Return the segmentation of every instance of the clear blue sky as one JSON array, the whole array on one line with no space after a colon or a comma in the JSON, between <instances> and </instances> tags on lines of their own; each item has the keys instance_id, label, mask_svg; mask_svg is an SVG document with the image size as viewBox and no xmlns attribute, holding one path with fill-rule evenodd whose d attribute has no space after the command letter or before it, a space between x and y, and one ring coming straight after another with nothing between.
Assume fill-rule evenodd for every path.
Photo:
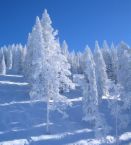
<instances>
[{"instance_id":1,"label":"clear blue sky","mask_svg":"<svg viewBox=\"0 0 131 145\"><path fill-rule=\"evenodd\" d=\"M67 42L71 50L83 50L87 43L90 47L94 47L94 40L98 40L101 45L103 40L107 40L110 44L113 40L116 45L119 41L123 40L129 44L131 44L131 0L0 0L0 46L14 43L20 43L25 44L27 40L27 36L31 29L34 24L36 16L40 16L45 8L47 9L52 19L54 28L59 29L59 36L61 41L65 39Z\"/></svg>"}]
</instances>

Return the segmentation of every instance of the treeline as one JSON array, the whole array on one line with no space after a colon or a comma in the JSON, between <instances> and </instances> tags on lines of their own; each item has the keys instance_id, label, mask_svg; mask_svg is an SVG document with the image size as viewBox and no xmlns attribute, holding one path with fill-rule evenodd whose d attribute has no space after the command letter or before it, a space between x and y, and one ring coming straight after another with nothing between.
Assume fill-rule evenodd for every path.
<instances>
[{"instance_id":1,"label":"treeline","mask_svg":"<svg viewBox=\"0 0 131 145\"><path fill-rule=\"evenodd\" d=\"M4 46L0 48L0 73L1 75L5 75L7 73L11 71L12 72L18 74L22 74L24 69L24 64L26 53L26 46L22 46L21 44L14 44L12 45Z\"/></svg>"}]
</instances>

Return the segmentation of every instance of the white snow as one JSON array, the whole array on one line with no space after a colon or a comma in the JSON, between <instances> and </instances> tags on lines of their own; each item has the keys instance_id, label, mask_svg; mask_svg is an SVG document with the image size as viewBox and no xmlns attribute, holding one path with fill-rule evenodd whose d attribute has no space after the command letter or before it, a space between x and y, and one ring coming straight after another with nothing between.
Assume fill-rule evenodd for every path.
<instances>
[{"instance_id":1,"label":"white snow","mask_svg":"<svg viewBox=\"0 0 131 145\"><path fill-rule=\"evenodd\" d=\"M72 136L77 134L84 133L88 133L92 131L91 129L81 129L83 130L78 130L71 132L67 132L59 134L51 135L45 135L33 137L30 138L34 141L47 140L54 139L61 139L67 136L71 136L72 134Z\"/></svg>"},{"instance_id":2,"label":"white snow","mask_svg":"<svg viewBox=\"0 0 131 145\"><path fill-rule=\"evenodd\" d=\"M22 82L18 82L6 81L0 81L0 85L1 84L5 85L3 84L8 85L20 85L18 86L29 85L27 84L29 83L25 82L20 83Z\"/></svg>"},{"instance_id":3,"label":"white snow","mask_svg":"<svg viewBox=\"0 0 131 145\"><path fill-rule=\"evenodd\" d=\"M19 139L21 140L16 140L10 141L0 142L0 145L29 145L29 142L25 139Z\"/></svg>"},{"instance_id":4,"label":"white snow","mask_svg":"<svg viewBox=\"0 0 131 145\"><path fill-rule=\"evenodd\" d=\"M120 140L124 141L131 140L131 132L126 132L122 134L119 138Z\"/></svg>"},{"instance_id":5,"label":"white snow","mask_svg":"<svg viewBox=\"0 0 131 145\"><path fill-rule=\"evenodd\" d=\"M105 140L98 138L94 138L94 131L91 126L87 124L82 121L82 110L81 106L82 100L82 95L78 89L74 91L69 93L68 101L72 102L72 106L67 109L67 113L69 114L69 118L63 119L61 115L57 112L53 112L50 117L50 134L46 134L45 127L46 129L46 119L45 121L46 113L46 106L44 102L39 100L35 101L31 101L28 94L29 88L28 84L22 76L14 75L5 75L0 77L0 112L1 116L0 121L0 145L26 145L35 144L39 143L43 145L60 145L64 144L71 145L100 145L104 143L111 144L115 143L115 136L107 136ZM131 141L131 132L125 132L119 136L120 141L124 144L124 141Z\"/></svg>"}]
</instances>

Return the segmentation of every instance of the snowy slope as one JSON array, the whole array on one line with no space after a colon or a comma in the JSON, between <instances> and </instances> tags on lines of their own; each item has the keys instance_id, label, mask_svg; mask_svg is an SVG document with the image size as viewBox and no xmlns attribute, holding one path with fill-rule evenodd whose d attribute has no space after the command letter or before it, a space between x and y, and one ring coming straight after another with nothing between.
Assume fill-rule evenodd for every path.
<instances>
[{"instance_id":1,"label":"snowy slope","mask_svg":"<svg viewBox=\"0 0 131 145\"><path fill-rule=\"evenodd\" d=\"M99 139L95 139L93 129L92 131L92 126L82 121L82 116L81 93L80 89L75 90L70 92L66 94L72 103L71 107L67 109L67 113L69 114L69 118L65 119L60 114L56 112L52 112L50 118L51 122L50 123L50 134L46 134L45 128L46 126L46 103L38 101L31 102L28 94L29 90L29 86L22 76L16 75L8 75L4 76L0 76L0 145L23 145L27 144L34 145L61 145L66 144L73 145L98 145L103 144L103 145L107 144ZM125 145L130 144L131 140L131 133L130 128L128 132L123 132L120 136L120 145ZM115 144L115 138L111 135L107 137L108 144Z\"/></svg>"}]
</instances>

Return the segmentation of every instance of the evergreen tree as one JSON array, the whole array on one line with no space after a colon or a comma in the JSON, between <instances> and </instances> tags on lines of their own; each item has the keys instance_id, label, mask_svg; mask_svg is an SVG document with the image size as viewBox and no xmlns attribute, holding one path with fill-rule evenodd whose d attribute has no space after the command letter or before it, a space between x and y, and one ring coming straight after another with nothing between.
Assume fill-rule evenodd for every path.
<instances>
[{"instance_id":1,"label":"evergreen tree","mask_svg":"<svg viewBox=\"0 0 131 145\"><path fill-rule=\"evenodd\" d=\"M109 94L108 89L109 81L107 77L106 68L106 67L102 54L101 50L100 50L98 42L96 41L95 45L94 58L96 65L95 67L96 71L96 75L97 85L99 100L101 103L102 96L108 96Z\"/></svg>"},{"instance_id":2,"label":"evergreen tree","mask_svg":"<svg viewBox=\"0 0 131 145\"><path fill-rule=\"evenodd\" d=\"M44 86L40 88L40 85L43 85L40 79L40 75L43 68L42 67L42 57L44 61L44 57L42 56L43 52L42 52L44 49L44 43L42 33L42 27L39 19L37 16L36 20L36 23L34 27L33 28L32 32L29 36L28 38L27 49L26 63L27 75L26 75L31 85L31 89L30 93L31 99L39 99L44 96L43 95L40 89L42 89L45 85Z\"/></svg>"},{"instance_id":3,"label":"evergreen tree","mask_svg":"<svg viewBox=\"0 0 131 145\"><path fill-rule=\"evenodd\" d=\"M111 51L108 45L106 39L105 41L104 39L102 52L104 60L106 65L106 69L107 75L110 80L115 81L115 74L114 70L115 72L113 65L111 54Z\"/></svg>"},{"instance_id":4,"label":"evergreen tree","mask_svg":"<svg viewBox=\"0 0 131 145\"><path fill-rule=\"evenodd\" d=\"M69 56L68 46L66 42L67 41L64 41L61 49L62 51L61 50L61 55L63 58L63 63L62 61L60 68L61 66L60 74L59 72L60 86L60 91L61 93L65 91L69 91L69 89L74 89L75 86L69 78L69 77L66 76L71 76L71 71L70 73L71 65L69 63L69 58L68 60ZM59 42L58 43L59 45Z\"/></svg>"},{"instance_id":5,"label":"evergreen tree","mask_svg":"<svg viewBox=\"0 0 131 145\"><path fill-rule=\"evenodd\" d=\"M73 74L77 74L77 69L76 58L76 54L74 50L69 54L69 62L71 66L71 73Z\"/></svg>"},{"instance_id":6,"label":"evergreen tree","mask_svg":"<svg viewBox=\"0 0 131 145\"><path fill-rule=\"evenodd\" d=\"M112 42L111 49L111 54L112 64L114 72L113 79L112 79L115 83L116 85L117 82L117 78L118 80L117 76L118 70L118 62L117 49Z\"/></svg>"},{"instance_id":7,"label":"evergreen tree","mask_svg":"<svg viewBox=\"0 0 131 145\"><path fill-rule=\"evenodd\" d=\"M2 58L0 64L0 73L1 75L5 75L6 73L6 67L4 54L2 54ZM2 53L3 53L3 52L2 51Z\"/></svg>"},{"instance_id":8,"label":"evergreen tree","mask_svg":"<svg viewBox=\"0 0 131 145\"><path fill-rule=\"evenodd\" d=\"M118 50L118 75L117 73L118 77L118 83L123 87L124 91L121 95L121 99L123 100L125 108L130 108L131 104L130 101L131 103L131 86L130 88L131 84L131 51L127 44L126 44L123 42L122 41L118 47L117 52Z\"/></svg>"},{"instance_id":9,"label":"evergreen tree","mask_svg":"<svg viewBox=\"0 0 131 145\"><path fill-rule=\"evenodd\" d=\"M67 60L69 56L69 52L67 42L64 40L61 47L62 49L62 53L65 57L66 55Z\"/></svg>"},{"instance_id":10,"label":"evergreen tree","mask_svg":"<svg viewBox=\"0 0 131 145\"><path fill-rule=\"evenodd\" d=\"M95 117L98 107L98 95L96 82L95 73L95 65L92 53L90 49L90 48L87 47L86 50L87 57L87 61L85 70L84 74L85 78L85 81L83 83L83 87L82 85L83 91L83 108L84 118L82 118L86 121L91 121L95 119Z\"/></svg>"},{"instance_id":11,"label":"evergreen tree","mask_svg":"<svg viewBox=\"0 0 131 145\"><path fill-rule=\"evenodd\" d=\"M84 69L85 69L83 66L83 54L81 52L77 52L77 59L78 69L77 70L78 74L83 74L84 73Z\"/></svg>"},{"instance_id":12,"label":"evergreen tree","mask_svg":"<svg viewBox=\"0 0 131 145\"><path fill-rule=\"evenodd\" d=\"M104 118L104 114L99 111L98 98L97 86L96 79L95 68L95 64L92 53L90 49L91 48L87 48L86 50L87 60L87 66L86 66L84 74L85 78L83 82L82 89L83 87L83 110L84 116L83 120L91 122L91 123L95 125L93 126L95 134L95 135L97 138L102 137L104 138L109 133L110 129L110 128L107 124L105 119Z\"/></svg>"},{"instance_id":13,"label":"evergreen tree","mask_svg":"<svg viewBox=\"0 0 131 145\"><path fill-rule=\"evenodd\" d=\"M116 138L116 144L118 145L119 143L119 131L122 129L126 128L129 123L129 116L125 113L125 109L122 101L122 97L121 94L123 94L123 87L119 84L118 83L116 84L112 82L111 86L110 87L110 98L108 100L108 106L110 110L112 116L114 120L114 128L111 128L114 130Z\"/></svg>"},{"instance_id":14,"label":"evergreen tree","mask_svg":"<svg viewBox=\"0 0 131 145\"><path fill-rule=\"evenodd\" d=\"M12 52L10 44L8 47L7 56L7 69L10 69L8 70L12 69L12 62L13 58L12 57Z\"/></svg>"},{"instance_id":15,"label":"evergreen tree","mask_svg":"<svg viewBox=\"0 0 131 145\"><path fill-rule=\"evenodd\" d=\"M23 67L22 69L23 65L22 63L24 62L22 62L23 58L21 57L23 57L22 52L23 46L20 44L18 44L14 45L13 43L12 48L12 52L13 58L12 69L14 73L18 74L22 74Z\"/></svg>"},{"instance_id":16,"label":"evergreen tree","mask_svg":"<svg viewBox=\"0 0 131 145\"><path fill-rule=\"evenodd\" d=\"M44 99L47 103L47 133L49 130L49 119L50 109L55 110L57 110L65 115L64 111L66 106L69 104L68 101L64 95L63 97L60 93L60 89L64 83L64 88L66 85L66 90L70 85L70 87L74 85L73 84L69 78L70 74L70 66L68 62L66 57L62 54L60 45L57 40L56 37L56 33L52 27L51 25L52 23L50 18L47 12L47 10L45 10L40 21L38 17L37 17L35 26L34 27L31 34L30 34L27 47L29 47L27 51L27 57L31 56L29 64L29 73L32 72L32 74L30 75L31 89L30 95L32 99Z\"/></svg>"}]
</instances>

